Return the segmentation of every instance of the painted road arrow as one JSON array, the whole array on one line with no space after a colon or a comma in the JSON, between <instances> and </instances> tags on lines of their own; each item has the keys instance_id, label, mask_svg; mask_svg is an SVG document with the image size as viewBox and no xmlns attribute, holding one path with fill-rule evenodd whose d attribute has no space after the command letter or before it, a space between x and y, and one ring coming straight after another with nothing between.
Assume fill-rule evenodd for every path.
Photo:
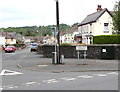
<instances>
[{"instance_id":1,"label":"painted road arrow","mask_svg":"<svg viewBox=\"0 0 120 92\"><path fill-rule=\"evenodd\" d=\"M1 75L13 75L24 74L19 72L9 70L3 69L1 73L0 74Z\"/></svg>"}]
</instances>

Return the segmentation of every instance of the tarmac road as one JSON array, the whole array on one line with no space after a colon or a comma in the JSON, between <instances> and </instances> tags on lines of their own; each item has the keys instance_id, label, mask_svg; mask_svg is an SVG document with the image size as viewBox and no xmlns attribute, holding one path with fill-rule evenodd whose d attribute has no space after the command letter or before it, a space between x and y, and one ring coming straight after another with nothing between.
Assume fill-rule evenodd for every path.
<instances>
[{"instance_id":1,"label":"tarmac road","mask_svg":"<svg viewBox=\"0 0 120 92\"><path fill-rule=\"evenodd\" d=\"M41 55L38 55L34 52L30 52L28 47L27 49L20 50L14 53L4 53L3 51L2 58L2 70L0 74L1 77L2 75L2 86L3 90L118 90L118 70L117 72L118 65L117 67L118 62L114 60L110 61L106 61L105 64L103 61L97 60L91 61L93 60L87 60L90 62L80 62L76 61L73 59L66 59L64 63L66 64L62 65L55 65L51 64L51 59L49 58L42 58ZM85 63L87 64L82 64ZM18 66L19 64L19 68ZM101 65L101 69L100 67Z\"/></svg>"}]
</instances>

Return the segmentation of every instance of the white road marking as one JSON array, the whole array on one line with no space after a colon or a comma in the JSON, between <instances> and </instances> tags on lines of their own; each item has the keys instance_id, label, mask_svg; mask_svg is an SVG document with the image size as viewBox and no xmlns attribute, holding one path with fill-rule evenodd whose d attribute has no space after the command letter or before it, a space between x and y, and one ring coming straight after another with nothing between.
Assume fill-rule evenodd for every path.
<instances>
[{"instance_id":1,"label":"white road marking","mask_svg":"<svg viewBox=\"0 0 120 92\"><path fill-rule=\"evenodd\" d=\"M0 88L0 91L4 90L2 89L4 88Z\"/></svg>"},{"instance_id":2,"label":"white road marking","mask_svg":"<svg viewBox=\"0 0 120 92\"><path fill-rule=\"evenodd\" d=\"M41 82L53 83L60 82L55 79L51 79L49 80L44 80Z\"/></svg>"},{"instance_id":3,"label":"white road marking","mask_svg":"<svg viewBox=\"0 0 120 92\"><path fill-rule=\"evenodd\" d=\"M71 80L75 80L77 78L67 77L63 77L65 78L61 78L61 79L69 81Z\"/></svg>"},{"instance_id":4,"label":"white road marking","mask_svg":"<svg viewBox=\"0 0 120 92\"><path fill-rule=\"evenodd\" d=\"M25 84L30 85L35 83L37 82L29 82Z\"/></svg>"},{"instance_id":5,"label":"white road marking","mask_svg":"<svg viewBox=\"0 0 120 92\"><path fill-rule=\"evenodd\" d=\"M15 88L13 87L7 87L10 89Z\"/></svg>"},{"instance_id":6,"label":"white road marking","mask_svg":"<svg viewBox=\"0 0 120 92\"><path fill-rule=\"evenodd\" d=\"M3 70L0 74L1 75L13 75L24 74L19 72L9 70L3 69ZM5 72L6 72L6 73L5 74Z\"/></svg>"},{"instance_id":7,"label":"white road marking","mask_svg":"<svg viewBox=\"0 0 120 92\"><path fill-rule=\"evenodd\" d=\"M9 86L4 86L4 88L13 89L14 88L18 88L18 86L12 86L14 85L11 86L7 85Z\"/></svg>"},{"instance_id":8,"label":"white road marking","mask_svg":"<svg viewBox=\"0 0 120 92\"><path fill-rule=\"evenodd\" d=\"M103 77L107 76L107 74L93 74L101 77Z\"/></svg>"},{"instance_id":9,"label":"white road marking","mask_svg":"<svg viewBox=\"0 0 120 92\"><path fill-rule=\"evenodd\" d=\"M37 66L44 67L49 66L47 65L39 65Z\"/></svg>"},{"instance_id":10,"label":"white road marking","mask_svg":"<svg viewBox=\"0 0 120 92\"><path fill-rule=\"evenodd\" d=\"M83 75L82 76L78 76L76 77L83 78L92 78L94 76Z\"/></svg>"},{"instance_id":11,"label":"white road marking","mask_svg":"<svg viewBox=\"0 0 120 92\"><path fill-rule=\"evenodd\" d=\"M4 88L11 89L16 87L13 85L8 85L6 86L2 86L4 90Z\"/></svg>"},{"instance_id":12,"label":"white road marking","mask_svg":"<svg viewBox=\"0 0 120 92\"><path fill-rule=\"evenodd\" d=\"M94 76L86 75L77 76L76 78L71 77L67 77L59 78L63 80L70 81L75 80L77 78L94 78L92 77L97 76L104 77L108 75L109 74L113 74L117 75L119 73L115 72L109 72L111 73L101 74L93 74ZM43 80L42 82L48 83L52 83L61 82L55 79L50 79L48 80ZM2 86L0 89L1 90L5 88L13 89L14 88L18 88L18 86L10 85L6 86ZM24 86L28 86L34 84L38 85L42 84L38 82L38 83L33 81L33 82L24 83ZM4 71L2 71L1 74L4 74ZM8 73L10 71L9 69ZM21 85L23 84L22 82Z\"/></svg>"},{"instance_id":13,"label":"white road marking","mask_svg":"<svg viewBox=\"0 0 120 92\"><path fill-rule=\"evenodd\" d=\"M107 74L113 74L118 75L118 73L116 72L111 72Z\"/></svg>"}]
</instances>

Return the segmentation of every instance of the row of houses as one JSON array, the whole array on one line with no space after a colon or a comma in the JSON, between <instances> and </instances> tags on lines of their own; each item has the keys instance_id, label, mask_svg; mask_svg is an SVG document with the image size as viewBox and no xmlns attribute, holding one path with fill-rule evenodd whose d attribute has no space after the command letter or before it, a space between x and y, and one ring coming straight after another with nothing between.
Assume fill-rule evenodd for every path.
<instances>
[{"instance_id":1,"label":"row of houses","mask_svg":"<svg viewBox=\"0 0 120 92\"><path fill-rule=\"evenodd\" d=\"M113 26L112 15L110 11L109 12L107 8L102 9L101 5L98 5L97 10L96 12L88 15L79 25L71 27L71 28L64 32L61 32L60 35L60 42L63 43L77 43L92 44L92 39L93 41L92 37L94 36L101 35L111 35L113 31ZM46 43L51 43L50 38L46 39L43 41Z\"/></svg>"},{"instance_id":2,"label":"row of houses","mask_svg":"<svg viewBox=\"0 0 120 92\"><path fill-rule=\"evenodd\" d=\"M3 46L7 44L14 44L22 42L25 43L29 43L33 41L39 41L43 40L39 37L26 36L22 36L21 34L14 32L0 32L0 46L3 45Z\"/></svg>"},{"instance_id":3,"label":"row of houses","mask_svg":"<svg viewBox=\"0 0 120 92\"><path fill-rule=\"evenodd\" d=\"M0 31L0 47L3 46L5 46L7 44L12 44L23 43L27 43L25 44L29 43L34 42L42 43L42 42L45 37L41 37L31 36L22 36L21 34L14 32L6 32Z\"/></svg>"},{"instance_id":4,"label":"row of houses","mask_svg":"<svg viewBox=\"0 0 120 92\"><path fill-rule=\"evenodd\" d=\"M98 5L97 10L95 13L90 14L78 25L73 26L64 32L61 32L60 30L60 43L77 43L92 44L92 39L93 41L92 37L94 36L101 35L111 35L113 31L113 24L111 12L106 8L102 9L101 5ZM16 40L20 39L24 41L25 42L37 41L44 44L54 44L55 42L55 37L53 36L48 36L48 35L45 37L23 37L19 34L18 34L15 32L1 32L0 35L0 44L16 44Z\"/></svg>"},{"instance_id":5,"label":"row of houses","mask_svg":"<svg viewBox=\"0 0 120 92\"><path fill-rule=\"evenodd\" d=\"M17 39L21 39L23 37L21 35L16 33L17 32L0 32L0 45L11 44L16 44L17 40Z\"/></svg>"}]
</instances>

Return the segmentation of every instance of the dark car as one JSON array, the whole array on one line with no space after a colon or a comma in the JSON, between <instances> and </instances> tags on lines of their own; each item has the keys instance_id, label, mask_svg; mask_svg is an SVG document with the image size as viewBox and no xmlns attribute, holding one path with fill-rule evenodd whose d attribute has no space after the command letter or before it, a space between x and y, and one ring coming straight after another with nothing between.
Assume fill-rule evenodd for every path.
<instances>
[{"instance_id":1,"label":"dark car","mask_svg":"<svg viewBox=\"0 0 120 92\"><path fill-rule=\"evenodd\" d=\"M16 51L16 47L14 46L8 46L4 49L6 53L7 52L15 52Z\"/></svg>"}]
</instances>

